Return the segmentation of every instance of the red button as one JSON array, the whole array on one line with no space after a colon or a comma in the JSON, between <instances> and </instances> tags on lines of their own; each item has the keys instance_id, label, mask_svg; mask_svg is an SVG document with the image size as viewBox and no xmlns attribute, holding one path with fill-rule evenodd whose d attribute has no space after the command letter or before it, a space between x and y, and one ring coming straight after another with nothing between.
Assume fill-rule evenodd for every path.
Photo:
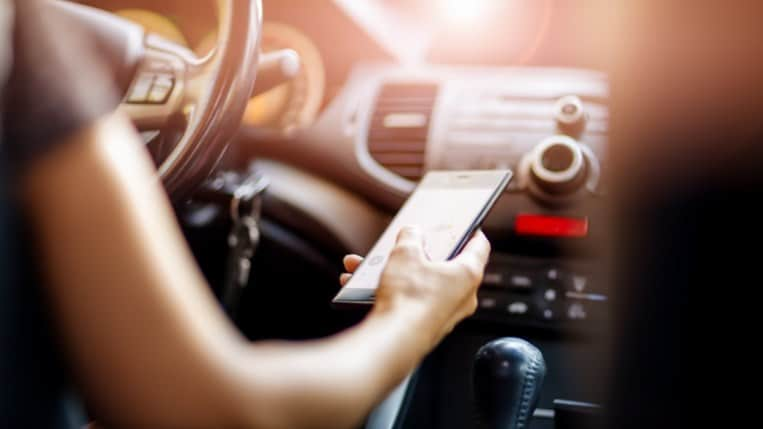
<instances>
[{"instance_id":1,"label":"red button","mask_svg":"<svg viewBox=\"0 0 763 429\"><path fill-rule=\"evenodd\" d=\"M516 216L515 225L515 232L519 235L541 236L548 237L579 238L586 237L588 233L588 218L578 218L549 216L529 214L520 214Z\"/></svg>"}]
</instances>

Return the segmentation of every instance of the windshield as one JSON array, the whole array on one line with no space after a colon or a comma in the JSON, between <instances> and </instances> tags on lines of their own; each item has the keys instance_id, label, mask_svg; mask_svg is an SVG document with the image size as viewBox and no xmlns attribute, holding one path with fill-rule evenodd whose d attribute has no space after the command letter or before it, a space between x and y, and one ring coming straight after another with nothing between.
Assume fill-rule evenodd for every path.
<instances>
[{"instance_id":1,"label":"windshield","mask_svg":"<svg viewBox=\"0 0 763 429\"><path fill-rule=\"evenodd\" d=\"M551 0L333 0L396 58L407 64L426 63L457 64L567 66L600 67L600 46L606 20L602 20L603 10L585 7L586 0L559 2Z\"/></svg>"}]
</instances>

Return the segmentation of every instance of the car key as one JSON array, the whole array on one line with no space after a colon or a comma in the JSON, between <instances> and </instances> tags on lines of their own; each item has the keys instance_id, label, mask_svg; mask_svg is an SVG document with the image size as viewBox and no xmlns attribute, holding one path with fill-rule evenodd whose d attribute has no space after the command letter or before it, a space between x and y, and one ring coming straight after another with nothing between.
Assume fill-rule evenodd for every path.
<instances>
[{"instance_id":1,"label":"car key","mask_svg":"<svg viewBox=\"0 0 763 429\"><path fill-rule=\"evenodd\" d=\"M235 317L239 301L244 288L248 285L251 275L252 260L260 239L259 222L262 206L262 194L267 187L268 183L264 176L254 175L248 178L234 190L230 203L231 228L228 238L229 253L226 273L226 277L222 294L222 303L231 316Z\"/></svg>"}]
</instances>

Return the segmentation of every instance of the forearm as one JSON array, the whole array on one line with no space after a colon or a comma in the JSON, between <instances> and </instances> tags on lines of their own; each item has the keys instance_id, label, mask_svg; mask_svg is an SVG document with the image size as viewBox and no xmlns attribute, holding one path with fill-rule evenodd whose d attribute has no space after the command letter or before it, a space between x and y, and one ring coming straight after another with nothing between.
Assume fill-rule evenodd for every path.
<instances>
[{"instance_id":1,"label":"forearm","mask_svg":"<svg viewBox=\"0 0 763 429\"><path fill-rule=\"evenodd\" d=\"M26 178L26 197L38 234L49 280L48 292L74 368L91 404L110 427L348 427L359 420L414 367L432 345L433 339L425 334L426 322L418 311L375 311L357 327L331 338L304 343L246 343L225 319L193 261L145 153L125 122L117 118L108 118L72 138L77 140L36 164Z\"/></svg>"},{"instance_id":2,"label":"forearm","mask_svg":"<svg viewBox=\"0 0 763 429\"><path fill-rule=\"evenodd\" d=\"M291 343L277 342L254 344L248 351L249 358L241 362L239 369L242 379L253 381L241 384L243 394L239 398L250 422L257 422L256 426L293 428L300 427L353 427L408 374L430 349L432 339L424 333L422 321L414 314L372 312L363 322L347 331L330 338L309 342Z\"/></svg>"},{"instance_id":3,"label":"forearm","mask_svg":"<svg viewBox=\"0 0 763 429\"><path fill-rule=\"evenodd\" d=\"M187 248L147 155L126 121L113 115L71 137L70 141L31 166L24 183L28 211L33 222L47 278L47 297L55 314L55 321L81 389L86 393L89 405L111 427L209 427L225 422L231 412L219 397L227 390L224 363L240 338L225 320Z\"/></svg>"}]
</instances>

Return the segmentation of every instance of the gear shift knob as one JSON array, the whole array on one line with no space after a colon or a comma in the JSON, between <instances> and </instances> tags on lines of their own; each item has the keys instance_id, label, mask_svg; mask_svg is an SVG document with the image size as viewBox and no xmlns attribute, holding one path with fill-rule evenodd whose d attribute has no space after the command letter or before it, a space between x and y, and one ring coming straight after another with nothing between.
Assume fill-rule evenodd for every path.
<instances>
[{"instance_id":1,"label":"gear shift knob","mask_svg":"<svg viewBox=\"0 0 763 429\"><path fill-rule=\"evenodd\" d=\"M503 338L492 341L480 348L475 357L473 372L474 395L481 429L526 429L536 407L546 370L545 363L541 352L527 341L517 338Z\"/></svg>"}]
</instances>

